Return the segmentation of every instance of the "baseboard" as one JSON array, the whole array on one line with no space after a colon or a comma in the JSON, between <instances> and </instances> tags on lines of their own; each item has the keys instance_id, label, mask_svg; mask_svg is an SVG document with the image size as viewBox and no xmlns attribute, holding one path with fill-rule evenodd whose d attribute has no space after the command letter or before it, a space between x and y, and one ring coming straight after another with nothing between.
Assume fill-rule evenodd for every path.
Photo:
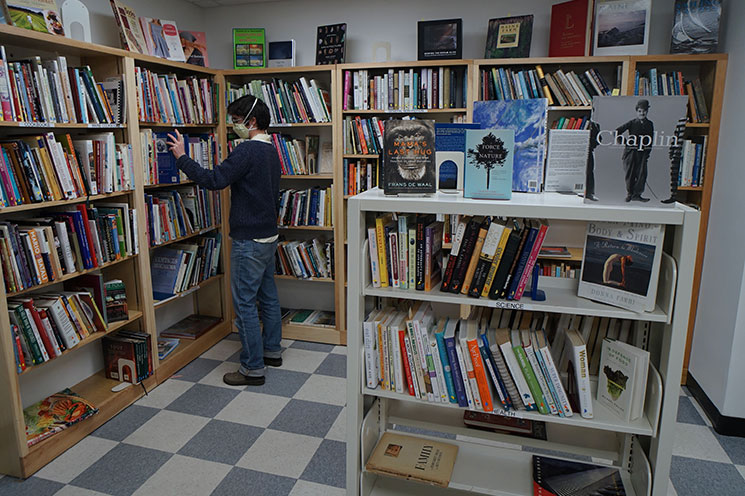
<instances>
[{"instance_id":1,"label":"baseboard","mask_svg":"<svg viewBox=\"0 0 745 496\"><path fill-rule=\"evenodd\" d=\"M700 404L712 423L713 427L717 433L728 436L745 437L745 418L733 417L722 415L716 406L689 372L686 381L686 385L693 396Z\"/></svg>"}]
</instances>

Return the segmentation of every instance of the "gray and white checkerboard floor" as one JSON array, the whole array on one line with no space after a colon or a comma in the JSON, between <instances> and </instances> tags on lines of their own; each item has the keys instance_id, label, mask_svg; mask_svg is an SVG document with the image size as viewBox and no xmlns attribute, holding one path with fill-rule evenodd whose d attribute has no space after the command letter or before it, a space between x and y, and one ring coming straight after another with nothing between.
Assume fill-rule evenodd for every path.
<instances>
[{"instance_id":1,"label":"gray and white checkerboard floor","mask_svg":"<svg viewBox=\"0 0 745 496\"><path fill-rule=\"evenodd\" d=\"M139 400L26 481L8 477L0 477L0 496L88 496L171 495L332 496L345 494L345 401L346 347L283 340L283 368L269 368L264 387L233 387L222 384L223 373L236 370L240 345L236 336L231 334L145 397ZM673 462L671 496L745 495L745 439L716 435L695 401L682 389Z\"/></svg>"}]
</instances>

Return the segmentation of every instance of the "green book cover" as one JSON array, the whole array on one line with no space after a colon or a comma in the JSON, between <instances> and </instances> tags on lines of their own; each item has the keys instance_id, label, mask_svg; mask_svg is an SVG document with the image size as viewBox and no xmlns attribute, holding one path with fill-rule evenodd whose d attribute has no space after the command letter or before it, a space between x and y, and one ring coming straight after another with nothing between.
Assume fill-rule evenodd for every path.
<instances>
[{"instance_id":1,"label":"green book cover","mask_svg":"<svg viewBox=\"0 0 745 496\"><path fill-rule=\"evenodd\" d=\"M550 413L546 405L546 401L534 372L523 349L519 335L515 339L515 334L520 332L516 330L512 330L512 337L513 350L517 359L520 368L525 378L531 393L536 402L539 412L543 414L548 414Z\"/></svg>"},{"instance_id":2,"label":"green book cover","mask_svg":"<svg viewBox=\"0 0 745 496\"><path fill-rule=\"evenodd\" d=\"M233 28L233 69L256 68L261 68L266 67L265 32L264 28Z\"/></svg>"}]
</instances>

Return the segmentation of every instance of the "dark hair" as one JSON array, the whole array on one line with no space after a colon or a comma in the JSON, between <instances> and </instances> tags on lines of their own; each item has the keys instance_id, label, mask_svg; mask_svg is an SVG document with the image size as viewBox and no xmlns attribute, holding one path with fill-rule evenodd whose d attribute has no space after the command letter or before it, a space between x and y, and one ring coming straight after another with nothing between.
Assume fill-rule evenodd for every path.
<instances>
[{"instance_id":1,"label":"dark hair","mask_svg":"<svg viewBox=\"0 0 745 496\"><path fill-rule=\"evenodd\" d=\"M269 127L270 121L270 115L268 107L259 99L257 100L253 95L245 95L230 103L227 109L227 113L230 115L245 116L251 111L250 117L256 118L256 127L260 130L265 130ZM254 109L251 112L252 105ZM255 100L256 102L254 107Z\"/></svg>"}]
</instances>

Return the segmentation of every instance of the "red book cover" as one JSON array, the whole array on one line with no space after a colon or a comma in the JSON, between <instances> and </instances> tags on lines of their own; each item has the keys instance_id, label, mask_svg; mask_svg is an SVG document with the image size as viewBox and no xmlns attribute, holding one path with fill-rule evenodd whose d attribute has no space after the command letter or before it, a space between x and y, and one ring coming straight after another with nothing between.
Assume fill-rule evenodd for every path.
<instances>
[{"instance_id":1,"label":"red book cover","mask_svg":"<svg viewBox=\"0 0 745 496\"><path fill-rule=\"evenodd\" d=\"M81 212L82 217L83 221L84 232L88 240L88 244L90 248L90 256L92 261L93 267L97 267L99 264L95 254L93 235L90 230L89 221L85 205L77 205L76 209Z\"/></svg>"},{"instance_id":2,"label":"red book cover","mask_svg":"<svg viewBox=\"0 0 745 496\"><path fill-rule=\"evenodd\" d=\"M104 357L104 368L106 377L113 380L117 380L123 382L137 383L135 347L134 342L116 337L104 337L102 342Z\"/></svg>"},{"instance_id":3,"label":"red book cover","mask_svg":"<svg viewBox=\"0 0 745 496\"><path fill-rule=\"evenodd\" d=\"M49 337L46 332L37 309L34 307L32 299L25 299L22 303L25 308L28 309L34 321L40 337L50 359L56 357L57 355Z\"/></svg>"},{"instance_id":4,"label":"red book cover","mask_svg":"<svg viewBox=\"0 0 745 496\"><path fill-rule=\"evenodd\" d=\"M401 353L403 365L405 372L408 389L410 396L415 396L415 392L413 386L413 378L412 373L409 362L409 359L405 343L405 338L406 330L398 330L399 344L401 349Z\"/></svg>"},{"instance_id":5,"label":"red book cover","mask_svg":"<svg viewBox=\"0 0 745 496\"><path fill-rule=\"evenodd\" d=\"M573 0L552 6L550 30L549 57L585 56L589 55L589 27L591 0Z\"/></svg>"}]
</instances>

